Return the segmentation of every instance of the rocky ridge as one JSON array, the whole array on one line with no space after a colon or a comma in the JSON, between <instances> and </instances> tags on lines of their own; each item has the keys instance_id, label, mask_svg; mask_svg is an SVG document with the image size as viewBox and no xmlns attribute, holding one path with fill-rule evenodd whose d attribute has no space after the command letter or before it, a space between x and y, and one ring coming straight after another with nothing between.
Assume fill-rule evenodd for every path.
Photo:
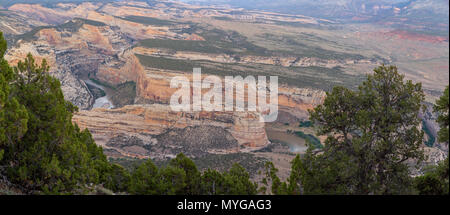
<instances>
[{"instance_id":1,"label":"rocky ridge","mask_svg":"<svg viewBox=\"0 0 450 215\"><path fill-rule=\"evenodd\" d=\"M266 145L268 141L265 131L264 123L259 122L259 117L257 113L215 112L173 112L168 105L154 104L152 105L134 105L128 106L118 109L94 109L90 111L81 111L75 115L73 120L82 128L87 128L92 132L97 143L108 149L112 148L123 155L137 157L161 157L153 150L151 154L141 153L133 153L128 150L120 151L125 145L117 150L118 143L111 145L111 141L118 136L134 136L143 144L135 144L132 146L144 148L162 147L169 148L164 155L173 155L177 152L168 153L170 148L185 148L189 151L195 150L194 155L205 153L220 153L235 152L241 150L246 147L253 149L262 147ZM192 144L205 145L198 149L188 144ZM214 147L205 147L209 144ZM196 136L197 133L198 138L191 139Z\"/></svg>"},{"instance_id":2,"label":"rocky ridge","mask_svg":"<svg viewBox=\"0 0 450 215\"><path fill-rule=\"evenodd\" d=\"M170 88L170 81L173 76L182 75L192 78L190 73L181 71L160 69L142 65L136 54L191 61L200 60L229 64L260 64L287 67L309 67L313 66L331 68L347 65L378 63L367 59L357 60L330 60L310 57L268 56L245 55L237 57L229 54L215 54L134 47L136 41L144 39L205 40L201 35L185 33L182 29L189 29L189 24L179 23L162 26L132 22L125 19L129 16L141 16L166 19L217 17L230 18L252 22L274 23L278 20L306 24L318 24L317 19L297 16L281 16L275 13L255 12L250 16L237 9L216 8L211 9L181 4L172 5L160 4L151 7L145 3L129 2L107 3L59 4L50 9L39 5L14 5L8 9L35 18L37 23L19 28L11 33L20 34L44 23L57 25L37 30L31 40L23 39L8 51L6 58L14 65L28 53L32 53L39 63L43 58L48 60L52 69L51 73L61 81L64 94L67 99L82 109L74 118L74 122L90 130L98 143L104 147L110 156L127 156L143 158L160 158L173 155L184 150L194 156L200 156L206 153L225 153L257 149L266 145L268 141L263 124L259 123L258 113L196 112L180 113L172 112L168 105L170 97L176 89ZM281 85L279 91L280 123L294 123L308 118L308 110L323 102L325 95L325 91ZM113 110L101 109L89 110L94 102L94 98L83 80L93 78L105 83L114 85L131 81L136 83L136 104ZM198 144L190 145L195 140Z\"/></svg>"},{"instance_id":3,"label":"rocky ridge","mask_svg":"<svg viewBox=\"0 0 450 215\"><path fill-rule=\"evenodd\" d=\"M92 105L94 100L86 85L82 80L89 78L89 74L95 74L99 65L111 58L114 58L116 54L122 51L123 47L128 47L132 40L108 26L96 26L85 24L83 20L75 19L70 24L74 26L78 26L78 29L58 27L46 28L39 31L34 35L35 40L29 41L20 40L15 47L9 49L5 57L13 66L30 52L36 59L37 63L41 63L42 59L46 59L50 66L51 73L61 81L63 93L68 100L82 109L89 109Z\"/></svg>"}]
</instances>

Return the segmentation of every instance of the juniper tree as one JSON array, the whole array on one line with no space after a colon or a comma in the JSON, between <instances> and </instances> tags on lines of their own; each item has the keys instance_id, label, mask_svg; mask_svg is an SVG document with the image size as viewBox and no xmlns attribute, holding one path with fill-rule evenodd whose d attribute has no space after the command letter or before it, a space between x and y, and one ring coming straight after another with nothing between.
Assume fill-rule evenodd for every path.
<instances>
[{"instance_id":1,"label":"juniper tree","mask_svg":"<svg viewBox=\"0 0 450 215\"><path fill-rule=\"evenodd\" d=\"M437 166L430 166L431 170L428 171L422 176L415 178L415 187L419 194L434 195L438 195L449 194L449 159L447 154L447 158L439 163ZM442 96L437 100L433 110L439 115L437 121L440 125L440 129L438 133L438 141L448 145L449 141L449 87L447 86Z\"/></svg>"},{"instance_id":2,"label":"juniper tree","mask_svg":"<svg viewBox=\"0 0 450 215\"><path fill-rule=\"evenodd\" d=\"M255 195L257 192L258 188L257 184L251 181L249 173L247 172L245 168L240 165L235 163L230 169L230 170L224 173L223 172L224 180L224 194L231 195Z\"/></svg>"},{"instance_id":3,"label":"juniper tree","mask_svg":"<svg viewBox=\"0 0 450 215\"><path fill-rule=\"evenodd\" d=\"M82 131L72 123L72 115L78 108L65 100L61 88L60 82L49 74L49 67L45 59L38 65L31 54L21 61L16 66L11 68L3 57L6 50L6 42L0 33L0 131L0 149L2 156L1 164L6 166L9 179L23 187L25 192L34 191L50 193L71 192L90 183L99 184L105 182L105 174L109 169L109 164L101 148L96 145L90 133L86 130Z\"/></svg>"},{"instance_id":4,"label":"juniper tree","mask_svg":"<svg viewBox=\"0 0 450 215\"><path fill-rule=\"evenodd\" d=\"M182 152L169 162L169 166L181 169L185 172L186 179L185 184L186 182L186 186L184 188L184 194L189 195L201 194L200 193L201 178L201 174L198 170L197 167L193 161L185 156Z\"/></svg>"},{"instance_id":5,"label":"juniper tree","mask_svg":"<svg viewBox=\"0 0 450 215\"><path fill-rule=\"evenodd\" d=\"M0 32L0 162L2 161L6 148L12 147L19 142L27 130L28 113L24 106L19 103L16 98L12 96L11 91L11 83L15 77L12 69L4 58L5 53L7 48L7 44L2 32Z\"/></svg>"},{"instance_id":6,"label":"juniper tree","mask_svg":"<svg viewBox=\"0 0 450 215\"><path fill-rule=\"evenodd\" d=\"M24 188L24 193L33 191L56 194L89 191L85 189L88 184L100 184L117 192L128 192L132 194L255 194L257 186L250 181L249 175L242 166L235 165L226 173L213 172L207 171L203 176L192 160L181 154L170 161L168 167L158 168L149 160L136 168L131 174L121 166L109 163L101 147L97 146L91 134L88 130L81 131L77 125L72 123L72 115L78 108L64 99L60 82L49 74L49 67L45 59L38 65L30 54L13 69L3 57L6 51L6 43L0 31L0 165L7 167L9 179ZM211 193L211 180L214 180Z\"/></svg>"},{"instance_id":7,"label":"juniper tree","mask_svg":"<svg viewBox=\"0 0 450 215\"><path fill-rule=\"evenodd\" d=\"M436 103L434 107L434 111L438 114L438 118L437 121L440 125L440 129L438 133L438 141L441 142L449 144L449 86L447 86L442 96L436 102Z\"/></svg>"},{"instance_id":8,"label":"juniper tree","mask_svg":"<svg viewBox=\"0 0 450 215\"><path fill-rule=\"evenodd\" d=\"M318 128L318 135L328 135L322 152L318 153L309 150L302 164L297 166L302 171L301 183L305 193L336 193L359 194L384 194L409 193L411 186L407 161L414 160L417 164L425 158L421 145L423 141L423 132L419 128L421 121L417 115L423 108L424 95L420 83L414 84L411 80L405 81L403 75L399 74L396 66L383 66L374 69L374 74L368 76L367 80L360 85L358 90L354 91L341 87L335 87L327 96L323 104L310 111L310 118Z\"/></svg>"}]
</instances>

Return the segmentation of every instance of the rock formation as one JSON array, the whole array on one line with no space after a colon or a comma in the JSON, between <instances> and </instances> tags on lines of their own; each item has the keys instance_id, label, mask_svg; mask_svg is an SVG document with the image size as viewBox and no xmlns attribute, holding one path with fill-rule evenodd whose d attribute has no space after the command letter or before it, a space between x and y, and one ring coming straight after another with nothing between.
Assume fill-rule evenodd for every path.
<instances>
[{"instance_id":1,"label":"rock formation","mask_svg":"<svg viewBox=\"0 0 450 215\"><path fill-rule=\"evenodd\" d=\"M13 48L9 49L5 57L13 66L30 52L36 59L39 64L44 57L48 61L52 75L59 79L62 84L62 88L65 98L82 109L89 109L95 101L82 79L88 79L90 74L95 74L100 64L116 56L125 47L130 46L131 40L119 32L115 31L108 26L95 26L86 24L84 20L76 19L70 22L70 28L63 26L42 29L35 34L33 40L20 40Z\"/></svg>"},{"instance_id":2,"label":"rock formation","mask_svg":"<svg viewBox=\"0 0 450 215\"><path fill-rule=\"evenodd\" d=\"M266 145L268 141L265 131L264 123L259 122L259 116L257 113L215 112L173 112L168 105L154 104L152 105L136 105L128 106L118 109L94 109L90 111L81 111L75 115L73 120L82 128L88 128L94 135L96 142L106 148L111 148L110 141L118 136L134 136L145 144L150 146L167 147L173 147L182 144L214 145L210 147L201 146L202 150L196 153L223 153L237 151L241 150L246 147L253 149L262 147ZM181 134L177 138L184 136L187 138L191 135L197 134L204 137L195 139L189 138L195 142L187 141L175 141L172 134ZM116 143L115 148L121 144L126 144L126 142ZM146 156L141 154L137 153L132 156ZM130 152L125 150L124 155L130 154ZM167 153L172 155L177 153ZM194 149L188 149L189 152Z\"/></svg>"},{"instance_id":3,"label":"rock formation","mask_svg":"<svg viewBox=\"0 0 450 215\"><path fill-rule=\"evenodd\" d=\"M308 118L308 110L322 103L326 95L323 90L306 87L328 84L322 81L342 81L338 67L370 68L384 60L373 55L362 56L346 55L321 57L322 51L315 55L297 54L268 52L248 51L256 46L241 35L235 40L236 35L222 29L218 31L227 35L203 34L212 26L197 26L199 20L220 18L267 25L267 30L279 22L313 25L330 22L302 16L236 9L195 6L181 3L160 3L150 6L146 3L125 1L106 3L57 4L50 8L39 5L17 4L10 7L7 12L0 11L0 30L16 37L5 58L13 65L31 52L38 63L45 58L51 66L51 74L60 80L65 98L79 107L81 111L74 116L74 122L91 131L97 143L103 146L108 156L148 158L159 158L170 157L182 152L194 157L210 153L215 154L254 150L265 146L268 142L264 123L259 122L259 114L254 112L175 112L170 109L169 102L176 89L169 87L172 77L182 75L192 80L192 70L164 69L150 63L141 62L139 56L152 57L188 62L205 62L212 67L202 74L223 76L222 71L214 73L214 69L225 67L230 68L240 75L277 75L284 76L284 82L280 82L278 102L279 106L278 123L297 123ZM115 109L92 108L95 99L85 82L89 79L113 87L128 82L134 82L136 90L134 104ZM205 49L172 50L158 47L143 48L138 42L145 39L176 40L207 44ZM310 39L322 41L332 37L313 33ZM29 16L36 21L19 23ZM129 17L141 17L141 21L131 21ZM223 44L232 46L233 50L224 49ZM324 70L306 70L310 67L316 67ZM296 84L303 77L308 80ZM363 47L355 43L355 49ZM223 27L220 20L217 28ZM301 77L289 82L292 77ZM333 45L331 50L339 48ZM262 68L269 68L261 72ZM156 22L166 23L161 25Z\"/></svg>"}]
</instances>

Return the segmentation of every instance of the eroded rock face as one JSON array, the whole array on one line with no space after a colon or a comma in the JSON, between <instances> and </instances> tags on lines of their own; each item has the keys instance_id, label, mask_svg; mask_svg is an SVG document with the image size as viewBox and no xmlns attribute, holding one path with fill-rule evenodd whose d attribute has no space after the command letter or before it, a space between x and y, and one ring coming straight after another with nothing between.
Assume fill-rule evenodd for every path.
<instances>
[{"instance_id":1,"label":"eroded rock face","mask_svg":"<svg viewBox=\"0 0 450 215\"><path fill-rule=\"evenodd\" d=\"M44 58L46 59L50 66L50 74L60 80L61 84L61 88L64 94L66 100L70 101L81 109L88 109L93 104L94 100L86 85L78 79L71 69L71 65L60 61L57 62L58 57L61 56L54 47L45 41L37 41L33 42L20 44L17 48L10 49L7 53L5 57L12 65L16 65L18 61L24 59L29 52L34 56L37 63L40 64Z\"/></svg>"},{"instance_id":2,"label":"eroded rock face","mask_svg":"<svg viewBox=\"0 0 450 215\"><path fill-rule=\"evenodd\" d=\"M209 153L215 154L235 152L238 152L240 148L238 142L229 131L225 128L213 126L195 126L191 127L187 127L182 129L178 128L172 129L166 132L156 136L158 143L151 146L153 153L163 152L160 154L166 154L174 156L177 154L182 153L188 154L197 157L205 155Z\"/></svg>"},{"instance_id":3,"label":"eroded rock face","mask_svg":"<svg viewBox=\"0 0 450 215\"><path fill-rule=\"evenodd\" d=\"M115 139L115 144L111 145L111 140L120 136L134 136L142 141L141 148L145 149L144 144L150 147L155 147L161 150L165 147L173 148L187 147L187 150L198 156L202 153L219 153L234 152L246 147L253 148L262 147L269 143L265 131L264 123L259 122L259 117L258 113L214 112L173 112L168 105L154 104L152 105L134 105L128 106L118 109L94 109L90 111L81 111L74 116L73 120L82 128L87 128L92 132L97 143L105 147L114 149L121 154L125 156L132 154L136 157L151 157L153 154L137 153L124 149L126 142L122 142L123 146ZM173 154L182 149L177 150L173 149L173 153L168 153L168 155ZM134 151L139 144L135 144Z\"/></svg>"},{"instance_id":4,"label":"eroded rock face","mask_svg":"<svg viewBox=\"0 0 450 215\"><path fill-rule=\"evenodd\" d=\"M144 74L144 69L137 58L131 50L127 50L122 53L118 55L118 58L111 59L98 66L98 69L96 73L96 76L100 81L114 85L115 85L129 81L135 81L137 84L137 80L140 80L140 76ZM141 92L138 89L137 93Z\"/></svg>"},{"instance_id":5,"label":"eroded rock face","mask_svg":"<svg viewBox=\"0 0 450 215\"><path fill-rule=\"evenodd\" d=\"M135 55L136 53L143 54L152 54L152 49L144 49L139 47L127 51L118 57L118 61L112 61L105 64L101 65L96 76L102 81L114 84L122 83L133 80L136 84L137 95L136 102L140 104L151 104L155 103L164 104L169 104L171 96L178 90L169 86L172 79L177 76L183 76L187 78L192 82L193 78L192 73L188 73L180 71L165 70L146 67L143 66ZM325 91L306 88L300 88L284 85L279 86L279 95L278 102L280 110L289 113L298 120L305 120L308 116L308 110L322 103L326 96ZM203 78L209 74L203 74ZM222 84L223 88L226 85Z\"/></svg>"},{"instance_id":6,"label":"eroded rock face","mask_svg":"<svg viewBox=\"0 0 450 215\"><path fill-rule=\"evenodd\" d=\"M112 156L133 156L142 158L172 156L180 152L189 153L193 156L200 156L206 153L224 153L257 149L268 144L264 123L259 122L259 114L250 112L173 112L168 105L171 97L177 89L170 88L170 81L174 76L183 75L192 79L191 73L143 67L135 54L155 55L190 60L207 60L222 63L248 63L277 65L286 67L299 65L300 59L289 57L270 57L244 56L240 59L224 54L208 54L185 52L169 53L159 49L131 48L136 40L154 38L201 41L206 39L196 34L183 33L180 29L190 27L185 24L177 24L166 26L155 26L131 22L117 16L139 15L152 17L167 16L163 5L158 9L131 7L127 4L109 4L103 5L88 3L84 4L59 4L54 8L47 8L37 5L15 5L9 9L20 12L43 22L54 24L65 24L39 30L31 41L19 41L16 46L9 50L6 57L11 64L15 64L31 52L39 64L44 58L50 63L52 75L60 80L65 98L83 110L74 116L74 122L91 131L97 143L105 147L107 153ZM94 97L88 89L84 81L92 76L102 82L115 85L129 81L136 82L136 104L117 109L95 109L88 111L94 103ZM280 112L287 113L290 119L297 120L307 118L307 110L322 102L325 95L323 91L282 86L279 95ZM78 17L100 22L92 25ZM187 13L182 16L196 16L191 13Z\"/></svg>"},{"instance_id":7,"label":"eroded rock face","mask_svg":"<svg viewBox=\"0 0 450 215\"><path fill-rule=\"evenodd\" d=\"M309 116L308 110L312 109L318 105L322 104L325 99L326 95L325 91L305 88L301 88L279 87L279 110L290 114L294 117L300 120L308 120Z\"/></svg>"},{"instance_id":8,"label":"eroded rock face","mask_svg":"<svg viewBox=\"0 0 450 215\"><path fill-rule=\"evenodd\" d=\"M89 109L94 103L94 97L88 89L85 83L81 81L74 76L69 69L65 68L60 68L59 72L53 72L53 76L59 79L61 83L61 89L63 93L66 100L70 101L81 109Z\"/></svg>"},{"instance_id":9,"label":"eroded rock face","mask_svg":"<svg viewBox=\"0 0 450 215\"><path fill-rule=\"evenodd\" d=\"M23 34L32 30L34 27L41 26L45 25L46 24L32 19L28 19L30 18L22 14L11 11L4 10L0 10L0 31L4 33L2 34L9 35L16 35Z\"/></svg>"},{"instance_id":10,"label":"eroded rock face","mask_svg":"<svg viewBox=\"0 0 450 215\"><path fill-rule=\"evenodd\" d=\"M173 112L168 105L170 98L177 89L170 88L170 82L173 77L183 75L192 80L191 72L166 70L143 66L134 54L190 61L207 61L219 64L268 65L280 68L299 67L318 67L329 68L380 64L381 60L369 58L339 58L333 59L316 57L292 56L287 54L272 56L257 56L250 54L204 53L185 51L165 50L161 48L151 48L135 47L136 41L144 39L160 39L204 41L209 38L198 32L191 33L189 21L197 19L229 18L247 22L275 24L279 21L308 24L317 24L318 20L306 16L285 15L260 11L246 11L241 9L204 7L174 2L162 2L151 6L144 2L122 1L107 3L54 4L50 9L40 5L18 4L11 6L7 12L0 11L0 30L10 35L18 35L28 32L37 26L59 25L52 27L46 27L35 32L34 39L30 40L23 39L8 51L6 58L13 65L31 52L39 64L45 57L51 66L51 74L60 80L65 98L83 110L74 116L74 122L91 131L97 143L103 146L107 155L121 157L126 156L142 158L159 158L170 157L182 152L192 157L200 156L210 153L225 153L257 149L268 144L264 123L259 122L259 114L250 112ZM325 91L283 85L279 87L279 108L278 123L296 123L300 120L308 119L308 110L322 103L325 98ZM100 82L115 85L130 81L136 82L136 104L117 109L95 109L88 111L94 103L94 97L83 80L90 78L93 73ZM403 41L400 46L387 43L386 51L393 47L410 50L422 50L411 54L413 58L433 59L443 54L432 49L427 52L423 51L429 43L423 46L405 46ZM390 32L380 35L390 40L403 39L436 43L449 42L443 38L420 38L400 32ZM448 156L448 145L440 145L436 148L431 148L427 152L433 159L429 162L434 164ZM162 21L177 20L167 25L147 24L126 20L130 16L138 16L161 19ZM384 44L378 37L367 37L358 31L355 38L369 44L374 40L376 49L384 49L377 46ZM436 135L437 127L433 116L424 116L425 122ZM422 81L430 75L428 71L418 75ZM434 67L438 71L449 69L448 65ZM96 24L89 24L78 18L101 22ZM434 86L437 79L431 77L428 82ZM326 19L319 22L331 22Z\"/></svg>"},{"instance_id":11,"label":"eroded rock face","mask_svg":"<svg viewBox=\"0 0 450 215\"><path fill-rule=\"evenodd\" d=\"M80 17L81 14L85 14L87 10L88 11L95 10L99 8L101 4L96 4L88 2L77 5L75 4L59 4L54 8L48 8L38 4L15 4L8 8L9 10L18 12L26 15L36 20L51 24L60 24L75 17Z\"/></svg>"},{"instance_id":12,"label":"eroded rock face","mask_svg":"<svg viewBox=\"0 0 450 215\"><path fill-rule=\"evenodd\" d=\"M169 105L171 96L178 89L170 88L170 82L173 77L183 75L192 80L192 74L177 71L159 70L142 66L132 50L128 50L119 56L117 61L113 61L101 65L97 75L100 80L110 83L117 84L133 80L136 84L137 95L136 102L140 104L112 110L98 109L80 112L74 117L74 121L84 128L88 128L93 134L97 142L107 148L106 152L112 156L157 157L164 155L172 155L181 150L181 145L185 146L184 153L189 152L193 156L200 156L205 153L223 153L235 151L254 150L266 146L268 142L264 123L259 122L259 113L243 112L172 112ZM326 93L320 90L304 89L282 86L279 90L279 108L283 113L287 113L294 122L308 118L308 110L323 102ZM122 147L117 139L117 135L137 137L144 143L130 147L124 140ZM236 143L236 147L231 147L224 150L212 146L217 145L230 146ZM192 134L194 138L185 137L187 131ZM115 145L107 144L116 137ZM204 147L189 145L198 143ZM204 138L195 135L205 134ZM207 127L214 130L207 131ZM209 136L216 133L218 136ZM154 154L155 151L162 155Z\"/></svg>"},{"instance_id":13,"label":"eroded rock face","mask_svg":"<svg viewBox=\"0 0 450 215\"><path fill-rule=\"evenodd\" d=\"M344 67L346 66L358 64L380 64L384 62L378 59L339 59L323 59L315 57L306 57L284 56L264 56L246 55L237 57L229 54L221 54L205 53L182 51L177 51L154 48L134 47L134 52L139 54L153 56L164 57L168 57L185 60L203 60L224 63L262 64L286 67L310 67L314 66L328 68L332 68L340 66Z\"/></svg>"},{"instance_id":14,"label":"eroded rock face","mask_svg":"<svg viewBox=\"0 0 450 215\"><path fill-rule=\"evenodd\" d=\"M131 40L119 32L115 31L108 26L96 26L85 24L83 20L76 19L71 22L75 26L79 26L79 28L69 29L58 27L43 29L39 31L34 35L35 39L31 41L20 41L13 47L9 49L5 57L12 65L16 65L18 61L24 59L29 52L36 58L36 62L40 64L42 59L46 59L50 66L50 73L61 81L62 89L66 99L81 109L89 109L95 101L83 80L88 79L90 74L95 74L101 64L110 59L116 58L117 53L122 52L124 47L130 46Z\"/></svg>"}]
</instances>

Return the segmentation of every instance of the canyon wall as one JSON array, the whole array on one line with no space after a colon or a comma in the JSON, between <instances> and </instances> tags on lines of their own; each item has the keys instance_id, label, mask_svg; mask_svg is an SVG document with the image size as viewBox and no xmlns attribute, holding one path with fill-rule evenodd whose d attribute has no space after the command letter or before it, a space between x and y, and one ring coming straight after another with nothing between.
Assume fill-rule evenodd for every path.
<instances>
[{"instance_id":1,"label":"canyon wall","mask_svg":"<svg viewBox=\"0 0 450 215\"><path fill-rule=\"evenodd\" d=\"M100 8L108 14L99 12L99 4L61 4L54 8L47 8L37 5L14 5L10 10L27 14L43 22L57 25L53 27L46 27L37 31L30 39L19 40L12 49L8 50L6 58L11 64L15 64L31 52L39 64L45 58L49 62L52 75L61 80L64 97L82 110L74 115L74 122L91 131L96 141L105 148L108 155L144 157L160 157L157 151L165 156L174 155L179 152L187 152L196 157L204 153L222 153L260 149L269 143L266 133L264 123L260 122L259 112L173 112L168 104L172 95L178 89L170 88L170 82L173 77L182 75L192 80L192 73L188 72L160 69L143 66L135 54L153 55L191 61L196 60L205 60L219 63L266 64L286 67L293 66L308 66L315 65L331 67L340 62L321 61L317 59L300 59L293 57L279 57L243 56L239 60L227 54L209 54L189 52L167 52L163 50L134 47L137 40L152 38L187 40L206 40L197 34L179 31L190 26L186 24L176 24L165 26L156 26L131 22L116 15L126 16L131 9L126 6L118 7L116 11L111 11L111 4ZM322 90L303 89L282 85L279 89L280 122L288 121L297 122L307 118L307 110L323 102L325 94ZM94 102L94 98L84 81L93 78L102 83L114 86L131 80L136 83L136 95L135 104L116 109L96 109L90 110ZM148 10L137 9L148 17ZM96 23L75 17L101 22ZM164 12L156 11L158 17Z\"/></svg>"},{"instance_id":2,"label":"canyon wall","mask_svg":"<svg viewBox=\"0 0 450 215\"><path fill-rule=\"evenodd\" d=\"M119 52L123 51L123 47L129 47L131 42L129 38L107 26L97 26L86 24L84 20L75 19L65 26L72 26L70 27L60 26L45 28L38 31L33 35L31 35L32 39L22 39L15 44L6 52L5 59L12 65L16 65L18 61L24 59L28 53L32 54L38 64L41 64L42 59L46 59L50 67L50 73L61 81L62 89L66 99L70 101L81 109L90 109L95 100L83 80L88 79L90 74L95 74L100 65L115 58Z\"/></svg>"},{"instance_id":3,"label":"canyon wall","mask_svg":"<svg viewBox=\"0 0 450 215\"><path fill-rule=\"evenodd\" d=\"M109 62L109 64L104 64L100 66L97 75L100 80L108 83L117 84L133 80L136 84L136 95L137 93L136 103L154 103L169 104L171 96L179 89L169 87L173 77L179 76L183 76L187 78L192 82L193 78L191 73L153 68L143 66L134 54L137 53L143 53L140 47L123 52L123 54L119 56L120 62ZM298 88L281 84L279 88L279 96L278 101L280 110L288 113L300 120L305 120L308 116L307 110L314 108L317 105L322 103L325 97L325 92L321 90L317 90L305 88ZM203 78L209 74L202 74ZM203 90L204 93L209 90ZM226 85L222 84L223 88Z\"/></svg>"},{"instance_id":4,"label":"canyon wall","mask_svg":"<svg viewBox=\"0 0 450 215\"><path fill-rule=\"evenodd\" d=\"M153 154L139 153L134 153L129 150L119 150L129 143L123 142L116 143L111 146L111 140L119 136L128 137L132 137L136 139L149 147L158 148L165 148L167 156L168 154L176 155L176 153L169 153L171 148L177 148L180 144L184 144L187 151L196 151L193 156L203 153L223 153L241 151L248 149L260 148L266 145L268 141L265 131L264 123L259 122L259 116L257 113L215 112L173 112L168 105L155 104L151 105L132 105L117 109L94 109L90 111L81 111L74 116L73 121L78 124L81 128L88 128L93 134L97 144L101 145L106 149L114 150L118 153L127 156L140 157L151 156ZM184 129L189 129L187 136L194 135L200 131L201 137L187 142L182 140L178 141L170 141L170 137L177 136L183 133ZM201 145L201 150L193 148L189 148L189 144ZM213 129L215 133L205 132L203 131ZM145 151L145 147L141 147L141 151ZM157 157L162 155L153 155ZM136 145L135 148L140 146Z\"/></svg>"}]
</instances>

